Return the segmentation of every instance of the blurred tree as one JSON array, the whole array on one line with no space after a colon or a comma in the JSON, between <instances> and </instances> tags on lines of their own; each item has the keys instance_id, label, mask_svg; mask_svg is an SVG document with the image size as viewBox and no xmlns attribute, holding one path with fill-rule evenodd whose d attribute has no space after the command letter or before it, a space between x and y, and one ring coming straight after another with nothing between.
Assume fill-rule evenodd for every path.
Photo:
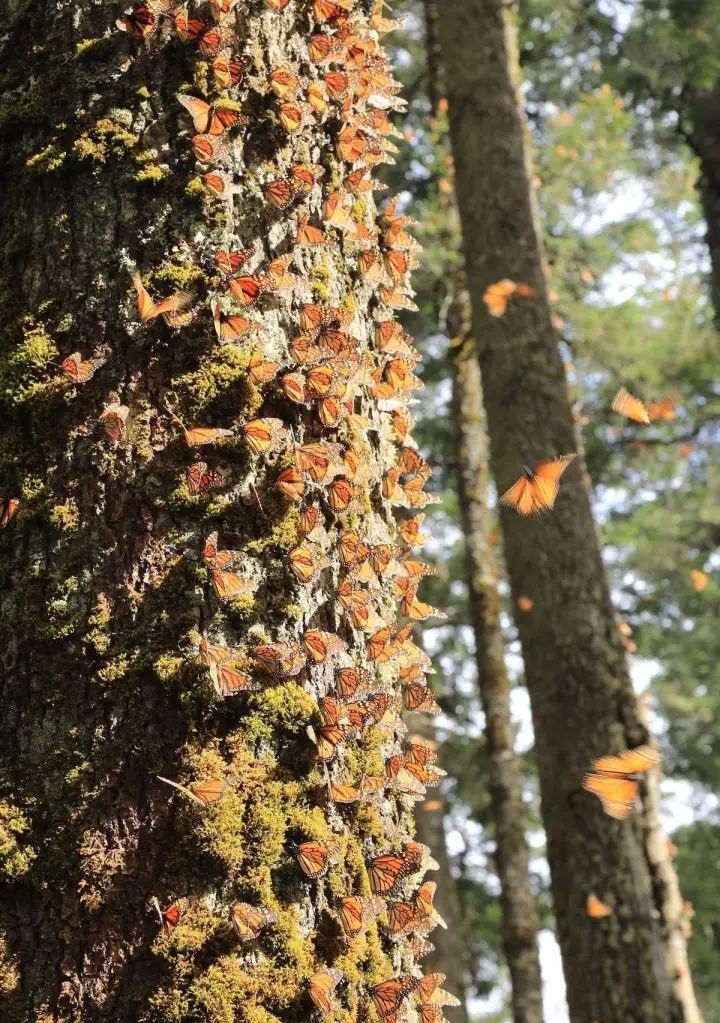
<instances>
[{"instance_id":1,"label":"blurred tree","mask_svg":"<svg viewBox=\"0 0 720 1023\"><path fill-rule=\"evenodd\" d=\"M517 619L531 699L554 900L572 1015L609 1021L696 1019L692 1004L677 1001L668 969L671 922L662 920L664 935L653 920L660 907L648 897L652 865L637 834L609 822L579 789L590 755L641 741L646 733L639 719L606 584L586 488L571 469L554 512L542 520L523 520L510 510L501 515L513 599L530 598L534 611ZM519 100L514 36L508 9L497 0L444 3L438 31L444 60L467 274L490 430L492 467L496 479L503 488L518 477L522 464L535 464L576 449L575 431L546 286ZM515 300L504 316L489 317L485 300L488 288L504 277L533 288L533 301ZM585 914L585 897L596 890L615 912L600 925ZM619 953L619 933L631 918L633 929L624 933L624 951Z\"/></svg>"}]
</instances>

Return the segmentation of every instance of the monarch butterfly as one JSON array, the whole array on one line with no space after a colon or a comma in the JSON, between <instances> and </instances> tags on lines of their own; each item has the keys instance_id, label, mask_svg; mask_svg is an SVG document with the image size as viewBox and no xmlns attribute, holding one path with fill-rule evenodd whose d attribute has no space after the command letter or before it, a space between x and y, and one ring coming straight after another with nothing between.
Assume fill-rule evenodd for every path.
<instances>
[{"instance_id":1,"label":"monarch butterfly","mask_svg":"<svg viewBox=\"0 0 720 1023\"><path fill-rule=\"evenodd\" d=\"M590 893L587 897L586 904L586 912L588 917L598 919L605 918L612 914L612 909L600 900L594 893Z\"/></svg>"},{"instance_id":2,"label":"monarch butterfly","mask_svg":"<svg viewBox=\"0 0 720 1023\"><path fill-rule=\"evenodd\" d=\"M226 130L239 122L241 118L238 112L228 107L212 105L196 97L182 94L177 97L182 106L186 109L192 118L195 132L201 135L208 134L214 136L222 135Z\"/></svg>"},{"instance_id":3,"label":"monarch butterfly","mask_svg":"<svg viewBox=\"0 0 720 1023\"><path fill-rule=\"evenodd\" d=\"M346 935L353 937L362 932L368 925L373 916L380 914L384 909L384 901L378 898L346 896L339 899L338 910L341 924Z\"/></svg>"},{"instance_id":4,"label":"monarch butterfly","mask_svg":"<svg viewBox=\"0 0 720 1023\"><path fill-rule=\"evenodd\" d=\"M425 535L420 532L420 528L425 517L424 512L419 514L405 520L399 525L399 533L403 542L409 547L421 546L429 540L429 536Z\"/></svg>"},{"instance_id":5,"label":"monarch butterfly","mask_svg":"<svg viewBox=\"0 0 720 1023\"><path fill-rule=\"evenodd\" d=\"M290 0L264 0L267 7L276 12L282 11L290 2Z\"/></svg>"},{"instance_id":6,"label":"monarch butterfly","mask_svg":"<svg viewBox=\"0 0 720 1023\"><path fill-rule=\"evenodd\" d=\"M229 189L230 181L227 175L214 172L210 172L203 175L202 180L209 192L217 198L223 197Z\"/></svg>"},{"instance_id":7,"label":"monarch butterfly","mask_svg":"<svg viewBox=\"0 0 720 1023\"><path fill-rule=\"evenodd\" d=\"M206 23L199 19L191 19L188 14L188 8L186 4L176 10L174 18L175 29L180 37L183 41L197 41L208 27Z\"/></svg>"},{"instance_id":8,"label":"monarch butterfly","mask_svg":"<svg viewBox=\"0 0 720 1023\"><path fill-rule=\"evenodd\" d=\"M232 436L232 431L227 429L206 427L196 427L189 429L183 428L186 442L189 447L200 446L214 442L223 438Z\"/></svg>"},{"instance_id":9,"label":"monarch butterfly","mask_svg":"<svg viewBox=\"0 0 720 1023\"><path fill-rule=\"evenodd\" d=\"M216 21L221 22L225 19L235 5L236 0L210 0L211 14Z\"/></svg>"},{"instance_id":10,"label":"monarch butterfly","mask_svg":"<svg viewBox=\"0 0 720 1023\"><path fill-rule=\"evenodd\" d=\"M611 409L617 412L636 422L647 424L651 421L648 410L641 400L633 396L624 386L619 389L612 402Z\"/></svg>"},{"instance_id":11,"label":"monarch butterfly","mask_svg":"<svg viewBox=\"0 0 720 1023\"><path fill-rule=\"evenodd\" d=\"M287 67L280 67L273 70L269 76L270 89L281 99L287 100L296 96L299 88L300 82L299 78Z\"/></svg>"},{"instance_id":12,"label":"monarch butterfly","mask_svg":"<svg viewBox=\"0 0 720 1023\"><path fill-rule=\"evenodd\" d=\"M412 929L416 923L419 927L423 922L417 918L415 908L411 902L404 901L392 903L388 906L387 920L388 920L386 928L390 934L401 934Z\"/></svg>"},{"instance_id":13,"label":"monarch butterfly","mask_svg":"<svg viewBox=\"0 0 720 1023\"><path fill-rule=\"evenodd\" d=\"M441 709L433 698L432 693L426 685L422 685L418 683L412 683L404 688L403 693L404 706L409 710L419 713L439 714Z\"/></svg>"},{"instance_id":14,"label":"monarch butterfly","mask_svg":"<svg viewBox=\"0 0 720 1023\"><path fill-rule=\"evenodd\" d=\"M210 805L220 800L222 796L228 787L228 782L221 780L213 780L193 782L186 786L161 776L156 776L163 782L177 789L193 801L201 805Z\"/></svg>"},{"instance_id":15,"label":"monarch butterfly","mask_svg":"<svg viewBox=\"0 0 720 1023\"><path fill-rule=\"evenodd\" d=\"M529 613L533 609L534 605L534 601L529 597L525 595L521 595L516 602L519 610L525 613Z\"/></svg>"},{"instance_id":16,"label":"monarch butterfly","mask_svg":"<svg viewBox=\"0 0 720 1023\"><path fill-rule=\"evenodd\" d=\"M212 488L222 486L226 481L225 477L220 473L209 469L206 462L200 461L189 466L186 471L186 481L189 493L194 496L201 494Z\"/></svg>"},{"instance_id":17,"label":"monarch butterfly","mask_svg":"<svg viewBox=\"0 0 720 1023\"><path fill-rule=\"evenodd\" d=\"M129 407L117 403L113 403L105 408L99 417L99 421L107 438L114 443L119 443L122 439L125 433L126 427L126 423L129 413Z\"/></svg>"},{"instance_id":18,"label":"monarch butterfly","mask_svg":"<svg viewBox=\"0 0 720 1023\"><path fill-rule=\"evenodd\" d=\"M630 815L638 787L637 775L642 774L657 764L660 759L659 754L649 746L643 745L615 755L607 755L593 761L591 770L583 779L583 787L598 796L607 815L619 820L624 820Z\"/></svg>"},{"instance_id":19,"label":"monarch butterfly","mask_svg":"<svg viewBox=\"0 0 720 1023\"><path fill-rule=\"evenodd\" d=\"M138 272L134 271L130 274L137 294L137 307L141 322L145 323L158 316L162 316L166 323L172 327L181 327L190 321L191 314L182 312L191 300L191 296L185 292L178 292L155 304L144 285Z\"/></svg>"},{"instance_id":20,"label":"monarch butterfly","mask_svg":"<svg viewBox=\"0 0 720 1023\"><path fill-rule=\"evenodd\" d=\"M172 904L161 912L162 926L166 933L171 934L177 927L180 921L184 911L184 906L179 902Z\"/></svg>"},{"instance_id":21,"label":"monarch butterfly","mask_svg":"<svg viewBox=\"0 0 720 1023\"><path fill-rule=\"evenodd\" d=\"M677 408L675 400L669 397L666 397L657 402L650 402L647 406L647 412L650 420L654 422L658 420L663 421L674 421L677 417Z\"/></svg>"},{"instance_id":22,"label":"monarch butterfly","mask_svg":"<svg viewBox=\"0 0 720 1023\"><path fill-rule=\"evenodd\" d=\"M85 383L90 380L99 366L103 364L105 360L101 358L94 358L89 360L83 361L81 353L77 352L66 357L60 365L65 377L75 384Z\"/></svg>"},{"instance_id":23,"label":"monarch butterfly","mask_svg":"<svg viewBox=\"0 0 720 1023\"><path fill-rule=\"evenodd\" d=\"M274 645L262 645L255 648L254 653L254 658L258 668L262 671L274 678L283 679L296 676L304 668L306 661L302 647L298 644L278 644Z\"/></svg>"},{"instance_id":24,"label":"monarch butterfly","mask_svg":"<svg viewBox=\"0 0 720 1023\"><path fill-rule=\"evenodd\" d=\"M170 0L148 0L125 12L116 22L118 28L137 38L146 39L154 29L156 22L156 15L168 11L171 5Z\"/></svg>"},{"instance_id":25,"label":"monarch butterfly","mask_svg":"<svg viewBox=\"0 0 720 1023\"><path fill-rule=\"evenodd\" d=\"M343 972L336 968L320 970L307 979L307 986L310 997L317 1008L326 1013L338 1011L340 1007L338 1000L334 996L335 987L345 978Z\"/></svg>"},{"instance_id":26,"label":"monarch butterfly","mask_svg":"<svg viewBox=\"0 0 720 1023\"><path fill-rule=\"evenodd\" d=\"M436 743L432 740L417 736L413 736L406 744L406 748L405 759L407 763L414 763L423 766L427 766L435 764L437 757L437 748Z\"/></svg>"},{"instance_id":27,"label":"monarch butterfly","mask_svg":"<svg viewBox=\"0 0 720 1023\"><path fill-rule=\"evenodd\" d=\"M250 904L240 902L232 905L230 909L230 917L232 926L238 938L242 942L255 940L266 926L276 922L277 916L263 907L256 907Z\"/></svg>"},{"instance_id":28,"label":"monarch butterfly","mask_svg":"<svg viewBox=\"0 0 720 1023\"><path fill-rule=\"evenodd\" d=\"M708 584L709 578L706 572L699 569L692 569L689 574L693 587L697 592L701 592L705 590Z\"/></svg>"},{"instance_id":29,"label":"monarch butterfly","mask_svg":"<svg viewBox=\"0 0 720 1023\"><path fill-rule=\"evenodd\" d=\"M331 783L328 790L330 799L332 802L345 804L355 802L360 799L362 794L361 790L354 786L342 783Z\"/></svg>"},{"instance_id":30,"label":"monarch butterfly","mask_svg":"<svg viewBox=\"0 0 720 1023\"><path fill-rule=\"evenodd\" d=\"M552 461L539 464L533 471L525 465L521 478L499 498L500 504L514 508L520 515L529 516L553 508L558 493L560 477L576 456L572 454L559 456Z\"/></svg>"},{"instance_id":31,"label":"monarch butterfly","mask_svg":"<svg viewBox=\"0 0 720 1023\"><path fill-rule=\"evenodd\" d=\"M316 506L308 506L300 513L299 520L299 529L300 535L307 537L315 531L320 529L324 523L324 519L321 510Z\"/></svg>"},{"instance_id":32,"label":"monarch butterfly","mask_svg":"<svg viewBox=\"0 0 720 1023\"><path fill-rule=\"evenodd\" d=\"M253 593L257 588L257 583L236 573L216 569L211 571L211 580L216 596L221 600L231 600L241 595Z\"/></svg>"},{"instance_id":33,"label":"monarch butterfly","mask_svg":"<svg viewBox=\"0 0 720 1023\"><path fill-rule=\"evenodd\" d=\"M434 907L433 902L437 886L435 882L424 882L419 888L413 900L413 904L419 918L429 921L431 925L438 925L447 930L447 924Z\"/></svg>"},{"instance_id":34,"label":"monarch butterfly","mask_svg":"<svg viewBox=\"0 0 720 1023\"><path fill-rule=\"evenodd\" d=\"M348 0L314 0L313 6L313 10L315 18L320 23L329 21L345 15L350 8Z\"/></svg>"},{"instance_id":35,"label":"monarch butterfly","mask_svg":"<svg viewBox=\"0 0 720 1023\"><path fill-rule=\"evenodd\" d=\"M254 454L263 454L282 445L287 435L284 423L278 419L269 417L250 421L243 426L243 435L248 446Z\"/></svg>"},{"instance_id":36,"label":"monarch butterfly","mask_svg":"<svg viewBox=\"0 0 720 1023\"><path fill-rule=\"evenodd\" d=\"M336 672L335 679L335 686L339 699L350 699L369 691L371 684L369 673L363 670L349 667L343 667Z\"/></svg>"},{"instance_id":37,"label":"monarch butterfly","mask_svg":"<svg viewBox=\"0 0 720 1023\"><path fill-rule=\"evenodd\" d=\"M344 567L351 567L359 565L368 558L370 551L370 547L360 539L357 533L351 532L345 532L340 535L338 547L340 562Z\"/></svg>"},{"instance_id":38,"label":"monarch butterfly","mask_svg":"<svg viewBox=\"0 0 720 1023\"><path fill-rule=\"evenodd\" d=\"M5 528L16 513L20 502L17 498L6 497L0 501L0 528Z\"/></svg>"},{"instance_id":39,"label":"monarch butterfly","mask_svg":"<svg viewBox=\"0 0 720 1023\"><path fill-rule=\"evenodd\" d=\"M309 216L306 214L300 218L296 235L296 243L299 245L315 245L322 244L325 240L325 233L320 229L309 224Z\"/></svg>"},{"instance_id":40,"label":"monarch butterfly","mask_svg":"<svg viewBox=\"0 0 720 1023\"><path fill-rule=\"evenodd\" d=\"M283 210L287 209L297 197L297 192L291 180L287 179L276 179L266 185L265 191L267 199L272 205L278 209Z\"/></svg>"},{"instance_id":41,"label":"monarch butterfly","mask_svg":"<svg viewBox=\"0 0 720 1023\"><path fill-rule=\"evenodd\" d=\"M380 1019L389 1023L394 1023L402 1002L418 987L418 980L410 976L399 976L380 983L369 988L370 999Z\"/></svg>"},{"instance_id":42,"label":"monarch butterfly","mask_svg":"<svg viewBox=\"0 0 720 1023\"><path fill-rule=\"evenodd\" d=\"M306 841L296 847L295 854L301 869L306 876L312 879L317 879L326 873L330 865L338 862L339 854L339 844L335 841Z\"/></svg>"},{"instance_id":43,"label":"monarch butterfly","mask_svg":"<svg viewBox=\"0 0 720 1023\"><path fill-rule=\"evenodd\" d=\"M208 644L206 636L203 636L200 643L200 654L204 664L210 665L214 663L222 663L234 657L233 651L219 645L214 645Z\"/></svg>"},{"instance_id":44,"label":"monarch butterfly","mask_svg":"<svg viewBox=\"0 0 720 1023\"><path fill-rule=\"evenodd\" d=\"M236 561L238 556L236 552L228 550L219 551L218 546L218 532L214 531L207 536L203 546L202 556L207 566L213 568L226 568Z\"/></svg>"},{"instance_id":45,"label":"monarch butterfly","mask_svg":"<svg viewBox=\"0 0 720 1023\"><path fill-rule=\"evenodd\" d=\"M329 563L318 546L304 543L291 550L288 554L291 570L300 583L310 584Z\"/></svg>"},{"instance_id":46,"label":"monarch butterfly","mask_svg":"<svg viewBox=\"0 0 720 1023\"><path fill-rule=\"evenodd\" d=\"M223 316L218 300L212 300L211 305L215 330L220 342L224 344L233 342L249 331L258 326L252 321L238 315Z\"/></svg>"},{"instance_id":47,"label":"monarch butterfly","mask_svg":"<svg viewBox=\"0 0 720 1023\"><path fill-rule=\"evenodd\" d=\"M346 642L333 633L319 630L307 630L303 635L303 645L309 657L317 663L323 663L328 657L346 650Z\"/></svg>"},{"instance_id":48,"label":"monarch butterfly","mask_svg":"<svg viewBox=\"0 0 720 1023\"><path fill-rule=\"evenodd\" d=\"M225 698L240 692L252 691L260 688L258 684L248 675L231 666L224 663L210 663L210 675L217 693L220 697Z\"/></svg>"},{"instance_id":49,"label":"monarch butterfly","mask_svg":"<svg viewBox=\"0 0 720 1023\"><path fill-rule=\"evenodd\" d=\"M439 1005L456 1006L461 1003L456 997L441 989L441 985L447 976L443 973L432 973L422 977L417 984L416 996L420 1004L424 1005L428 1004Z\"/></svg>"},{"instance_id":50,"label":"monarch butterfly","mask_svg":"<svg viewBox=\"0 0 720 1023\"><path fill-rule=\"evenodd\" d=\"M228 275L236 273L251 259L255 251L254 249L247 249L235 251L230 251L218 249L215 253L215 260L216 264L223 273Z\"/></svg>"},{"instance_id":51,"label":"monarch butterfly","mask_svg":"<svg viewBox=\"0 0 720 1023\"><path fill-rule=\"evenodd\" d=\"M405 877L415 871L417 865L403 853L387 853L376 857L369 862L367 869L371 891L376 895L381 895L385 896L394 894Z\"/></svg>"},{"instance_id":52,"label":"monarch butterfly","mask_svg":"<svg viewBox=\"0 0 720 1023\"><path fill-rule=\"evenodd\" d=\"M326 763L333 759L340 743L347 739L352 733L352 729L346 725L331 722L323 725L316 730L313 726L308 726L307 733L310 739L315 743L317 756L321 762Z\"/></svg>"},{"instance_id":53,"label":"monarch butterfly","mask_svg":"<svg viewBox=\"0 0 720 1023\"><path fill-rule=\"evenodd\" d=\"M258 386L268 382L275 376L280 367L279 363L268 362L263 360L262 352L257 348L251 354L247 367L247 371L251 380Z\"/></svg>"},{"instance_id":54,"label":"monarch butterfly","mask_svg":"<svg viewBox=\"0 0 720 1023\"><path fill-rule=\"evenodd\" d=\"M297 502L301 500L306 488L302 473L296 468L291 466L281 472L278 476L275 483L276 487L291 500Z\"/></svg>"},{"instance_id":55,"label":"monarch butterfly","mask_svg":"<svg viewBox=\"0 0 720 1023\"><path fill-rule=\"evenodd\" d=\"M302 472L307 473L314 482L321 482L326 480L329 474L338 464L340 446L323 441L314 443L297 446L295 450L296 465Z\"/></svg>"}]
</instances>

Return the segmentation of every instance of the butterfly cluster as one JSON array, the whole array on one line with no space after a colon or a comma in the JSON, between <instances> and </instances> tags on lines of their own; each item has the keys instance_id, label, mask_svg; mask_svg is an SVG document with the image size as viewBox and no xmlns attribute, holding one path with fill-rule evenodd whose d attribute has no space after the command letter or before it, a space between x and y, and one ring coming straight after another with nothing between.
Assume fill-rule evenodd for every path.
<instances>
[{"instance_id":1,"label":"butterfly cluster","mask_svg":"<svg viewBox=\"0 0 720 1023\"><path fill-rule=\"evenodd\" d=\"M152 272L132 271L138 322L145 329L179 331L207 322L214 347L245 353L247 379L258 396L254 416L211 425L185 425L170 401L164 407L190 452L183 470L189 496L233 494L233 470L214 460L223 447L241 452L257 505L280 501L295 512L296 536L283 561L286 588L296 591L305 616L259 642L250 636L228 642L222 609L263 592L263 570L246 550L234 548L221 520L209 523L192 556L207 575L206 606L198 655L217 700L239 708L247 697L292 682L311 694L315 709L304 725L317 780L313 798L326 817L331 839L298 834L286 847L300 884L314 887L348 944L373 927L383 936L397 975L360 990L383 1023L396 1023L407 1004L424 1023L442 1020L442 1007L458 1001L442 990L442 975L415 976L415 959L431 948L426 935L444 922L434 907L435 884L422 876L437 865L426 847L414 840L408 826L412 804L443 777L430 741L406 737L402 711L439 712L427 680L431 661L412 638L413 622L443 615L418 595L423 579L434 570L415 553L424 544L423 509L435 499L424 490L431 472L412 439L411 395L421 385L416 373L421 355L394 318L395 309L414 308L409 278L419 248L396 199L376 208L372 170L394 153L392 114L404 106L380 41L396 24L383 16L383 0L213 0L190 10L169 0L143 0L121 14L116 27L146 48L169 36L195 48L208 67L208 91L180 92L177 112L212 222L225 225L224 244L207 255L212 269L209 295L201 301L185 290L163 297L153 295ZM275 161L264 159L256 177L265 220L276 224L262 249L233 234L235 198L244 187L249 139L257 128L275 148ZM384 843L363 842L364 879L345 864L350 817L365 803L401 822ZM276 18L279 38L302 25L302 48L267 66L239 29L252 20ZM259 941L278 922L275 908L237 900L228 906L229 927L240 943ZM337 963L324 963L306 979L307 997L322 1014L339 1006L345 979ZM213 777L184 782L161 778L202 812L227 798L233 779ZM122 444L132 412L115 394L100 416L110 443ZM309 286L329 259L342 266L341 283L326 295ZM188 906L180 899L159 912L163 932L173 934ZM357 769L358 757L366 747L381 751L374 770ZM324 877L346 878L347 892L329 899Z\"/></svg>"}]
</instances>

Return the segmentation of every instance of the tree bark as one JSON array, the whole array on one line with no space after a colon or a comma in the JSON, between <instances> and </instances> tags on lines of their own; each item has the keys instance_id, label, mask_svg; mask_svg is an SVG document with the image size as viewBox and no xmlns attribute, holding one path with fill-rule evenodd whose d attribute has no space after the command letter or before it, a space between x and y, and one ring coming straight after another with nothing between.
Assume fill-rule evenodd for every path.
<instances>
[{"instance_id":1,"label":"tree bark","mask_svg":"<svg viewBox=\"0 0 720 1023\"><path fill-rule=\"evenodd\" d=\"M710 261L710 296L716 321L720 326L720 112L720 81L712 91L693 93L686 99L687 114L680 113L680 123L682 127L683 115L688 117L689 125L683 128L683 137L699 160L700 168L698 191L706 226L706 239Z\"/></svg>"},{"instance_id":2,"label":"tree bark","mask_svg":"<svg viewBox=\"0 0 720 1023\"><path fill-rule=\"evenodd\" d=\"M514 734L510 706L511 684L505 661L505 648L500 619L499 572L491 541L492 523L488 500L489 482L488 449L479 366L474 351L469 351L470 338L464 333L452 340L453 408L458 466L459 497L465 541L471 620L475 641L479 691L486 722L485 733L497 871L501 882L502 944L511 975L513 1018L516 1023L542 1023L542 984L537 942L538 920L536 900L531 886L520 765L514 750Z\"/></svg>"},{"instance_id":3,"label":"tree bark","mask_svg":"<svg viewBox=\"0 0 720 1023\"><path fill-rule=\"evenodd\" d=\"M500 514L506 559L514 603L522 596L532 601L532 611L517 618L531 703L554 902L572 1023L670 1023L684 1018L667 965L659 906L651 889L641 821L619 824L604 816L596 800L582 790L582 778L593 757L644 741L647 733L640 721L610 600L581 463L569 469L553 513L526 521L509 509ZM518 78L516 46L508 8L499 0L448 0L439 27L446 71L451 132L468 283L490 435L491 467L499 489L504 490L519 477L521 469L576 450L574 422L545 286L543 256L534 207ZM534 288L535 300L514 299L503 317L489 317L483 298L489 285L506 277ZM591 891L611 907L613 914L601 920L589 918L584 907Z\"/></svg>"},{"instance_id":4,"label":"tree bark","mask_svg":"<svg viewBox=\"0 0 720 1023\"><path fill-rule=\"evenodd\" d=\"M369 636L395 618L393 584L410 552L398 541L392 508L408 502L384 480L410 446L399 425L412 381L413 351L380 346L377 332L407 291L405 278L366 277L349 237L387 232L369 191L349 192L348 173L364 167L339 153L339 133L354 114L374 124L360 135L369 165L384 152L384 131L370 101L349 89L349 102L306 103L306 87L350 59L383 74L382 54L364 0L352 9L353 55L341 45L326 65L307 50L311 33L331 47L339 40L297 3L277 12L262 3L234 5L222 27L228 51L243 55L239 85L214 82L210 56L177 36L172 18L159 13L145 43L114 30L115 4L0 0L2 224L0 374L0 499L19 498L19 509L0 535L2 694L0 717L0 1016L4 1023L298 1023L312 1012L307 979L325 966L343 970L338 1020L370 1019L369 987L398 973L417 972L411 942L390 939L375 918L352 940L343 936L336 911L340 895L370 895L366 858L404 848L412 831L410 801L391 785L349 804L330 801L327 781L356 784L401 748L399 662L420 661L408 640L370 657ZM366 669L380 710L349 735L327 767L318 761L307 727L319 728L318 698L334 694L338 667ZM311 362L345 378L334 427L309 393L308 370L289 342L302 333L324 351ZM128 270L136 265L153 296L191 292L190 323L139 322ZM255 275L264 291L250 311L232 301L214 255L217 250L252 249L245 274ZM277 489L278 474L299 462L298 444L334 444L327 475L303 472L301 504ZM267 76L282 66L299 67L303 128L286 132ZM353 530L367 545L391 544L392 557L380 580L339 559L339 537ZM252 689L222 700L213 686L203 641L225 649ZM296 245L299 209L319 224L327 198L337 189L348 212L315 248ZM250 945L239 944L228 923L230 906L239 901L264 906L275 918ZM313 882L300 871L293 842L338 842L327 877ZM290 554L302 545L299 511L320 509L310 554L319 564L307 584L291 568ZM282 210L267 201L267 185L310 163L316 178ZM338 601L338 582L349 579L379 610L363 630ZM162 784L157 775L184 782L227 781L221 799L205 805ZM217 299L222 318L241 314L258 325L236 339L216 336L211 309ZM251 450L242 427L258 417L278 417L268 451ZM298 664L262 670L258 646L288 643ZM205 117L215 155L209 165L194 162L190 140ZM187 467L202 460L221 477L197 495L189 488ZM269 260L288 254L294 281L275 287L267 272ZM356 494L347 510L329 501L329 483L344 476ZM226 556L248 590L227 599L221 573ZM219 105L191 120L176 99L180 92ZM174 416L188 426L228 430L216 443L183 432ZM399 884L395 898L412 898L424 856ZM290 370L299 374L305 398L295 402L279 379ZM338 650L326 657L308 630L324 630ZM98 419L110 407L118 436L106 436ZM389 360L406 381L395 393L386 373ZM176 926L156 913L172 904L183 912ZM206 173L221 174L219 199L203 183ZM75 351L88 381L70 380ZM244 120L226 130L222 120L240 109ZM216 530L222 550L219 562L207 542ZM336 362L332 343L352 349ZM319 327L307 309L325 311Z\"/></svg>"}]
</instances>

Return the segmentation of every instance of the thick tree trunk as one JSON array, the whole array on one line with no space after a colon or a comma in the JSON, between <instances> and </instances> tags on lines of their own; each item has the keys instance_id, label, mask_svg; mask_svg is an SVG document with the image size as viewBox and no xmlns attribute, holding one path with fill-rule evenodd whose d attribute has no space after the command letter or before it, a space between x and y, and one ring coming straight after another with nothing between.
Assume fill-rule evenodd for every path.
<instances>
[{"instance_id":1,"label":"thick tree trunk","mask_svg":"<svg viewBox=\"0 0 720 1023\"><path fill-rule=\"evenodd\" d=\"M670 1023L684 1018L668 968L657 894L651 891L642 822L618 824L605 816L596 800L582 790L582 778L593 756L641 742L644 737L610 600L581 463L567 472L554 512L528 521L506 509L501 517L507 566L514 602L523 597L532 601L532 611L517 616L531 702L554 901L573 1023ZM445 63L458 198L463 230L467 275L491 441L491 468L500 490L516 481L524 464L533 465L576 449L573 417L545 287L542 251L533 206L522 110L518 92L516 46L508 8L499 0L447 0L439 28ZM489 317L483 298L488 285L506 277L534 288L535 300L514 299L503 317ZM592 891L613 909L605 919L592 919L585 913L586 898Z\"/></svg>"},{"instance_id":2,"label":"thick tree trunk","mask_svg":"<svg viewBox=\"0 0 720 1023\"><path fill-rule=\"evenodd\" d=\"M720 326L720 81L712 91L696 95L690 103L688 113L690 126L683 131L684 137L701 163L698 190L706 226L706 239L710 260L710 295L716 320Z\"/></svg>"},{"instance_id":3,"label":"thick tree trunk","mask_svg":"<svg viewBox=\"0 0 720 1023\"><path fill-rule=\"evenodd\" d=\"M240 83L226 88L222 69L176 33L172 17L159 13L145 43L115 30L116 5L85 0L0 0L3 109L0 136L3 193L0 498L20 498L18 511L0 535L0 648L2 655L0 810L0 1017L4 1023L299 1022L314 1012L307 990L308 977L325 966L343 970L338 1020L368 1020L370 985L415 968L412 945L403 934L390 941L371 912L356 938L342 934L338 897L371 894L366 858L402 850L405 868L391 898L412 899L426 856L409 848L410 803L389 780L350 804L329 800L328 780L357 785L400 748L398 664L425 667L412 643L382 636L382 620L394 621L393 586L404 576L408 547L399 543L392 513L415 469L404 414L415 356L388 324L405 291L405 280L361 273L353 239L383 237L379 266L395 246L363 183L347 177L384 151L383 115L360 90L366 59L376 80L385 72L368 2L351 3L352 53L335 25L317 24L310 3L229 5L221 49L243 56ZM318 699L335 696L338 668L367 669L373 701L337 711L343 729L335 758L321 765L306 727L321 728ZM139 322L128 269L136 265L153 295L192 293L190 323ZM263 292L250 312L232 300L214 253L251 248L247 269ZM275 918L250 945L240 944L227 921L237 901L265 907ZM292 131L293 109L282 110L267 76L285 65L298 72L302 130ZM316 225L325 201L337 189L347 215L325 208L326 239L314 248L297 246L298 204ZM328 853L329 877L312 882L301 870L292 844L311 840ZM228 782L219 800L204 804L162 784L157 775L174 780ZM322 95L324 74L352 61L356 75L337 101ZM374 608L365 629L338 599L341 580ZM276 417L266 451L250 447L243 426L259 417ZM195 130L176 96L181 92L219 104L211 111L195 104ZM296 481L300 503L277 486L278 475L308 462ZM267 200L269 182L288 179L290 196L283 209ZM288 254L293 280L268 275L269 260ZM204 130L195 146L215 150L210 164L195 164L189 137ZM229 436L184 435L174 415L190 427L222 428ZM318 521L304 545L300 512L317 507ZM137 13L140 27L169 5L156 0ZM202 461L221 477L186 476L188 465ZM222 700L217 690L232 683L252 688ZM160 926L155 906L183 911ZM316 566L304 584L299 547ZM80 351L84 383L65 357ZM225 554L215 555L208 540L217 529ZM272 664L257 648L281 643ZM355 138L353 155L341 146L342 129ZM369 568L369 555L385 563L379 579ZM230 311L257 324L244 333ZM290 168L311 164L313 173L292 177ZM189 13L210 19L208 4ZM299 444L326 444L319 455ZM302 361L303 344L320 350Z\"/></svg>"},{"instance_id":4,"label":"thick tree trunk","mask_svg":"<svg viewBox=\"0 0 720 1023\"><path fill-rule=\"evenodd\" d=\"M529 852L525 834L526 814L522 796L522 774L514 749L514 732L510 708L511 684L505 661L505 649L500 620L499 572L491 541L492 521L488 501L489 478L487 433L485 428L480 370L475 353L463 336L453 339L453 398L460 504L465 538L471 618L475 641L479 691L486 722L485 731L497 871L501 882L502 932L503 947L511 975L513 1016L515 1023L542 1023L542 984L537 940L538 914L529 872Z\"/></svg>"}]
</instances>

